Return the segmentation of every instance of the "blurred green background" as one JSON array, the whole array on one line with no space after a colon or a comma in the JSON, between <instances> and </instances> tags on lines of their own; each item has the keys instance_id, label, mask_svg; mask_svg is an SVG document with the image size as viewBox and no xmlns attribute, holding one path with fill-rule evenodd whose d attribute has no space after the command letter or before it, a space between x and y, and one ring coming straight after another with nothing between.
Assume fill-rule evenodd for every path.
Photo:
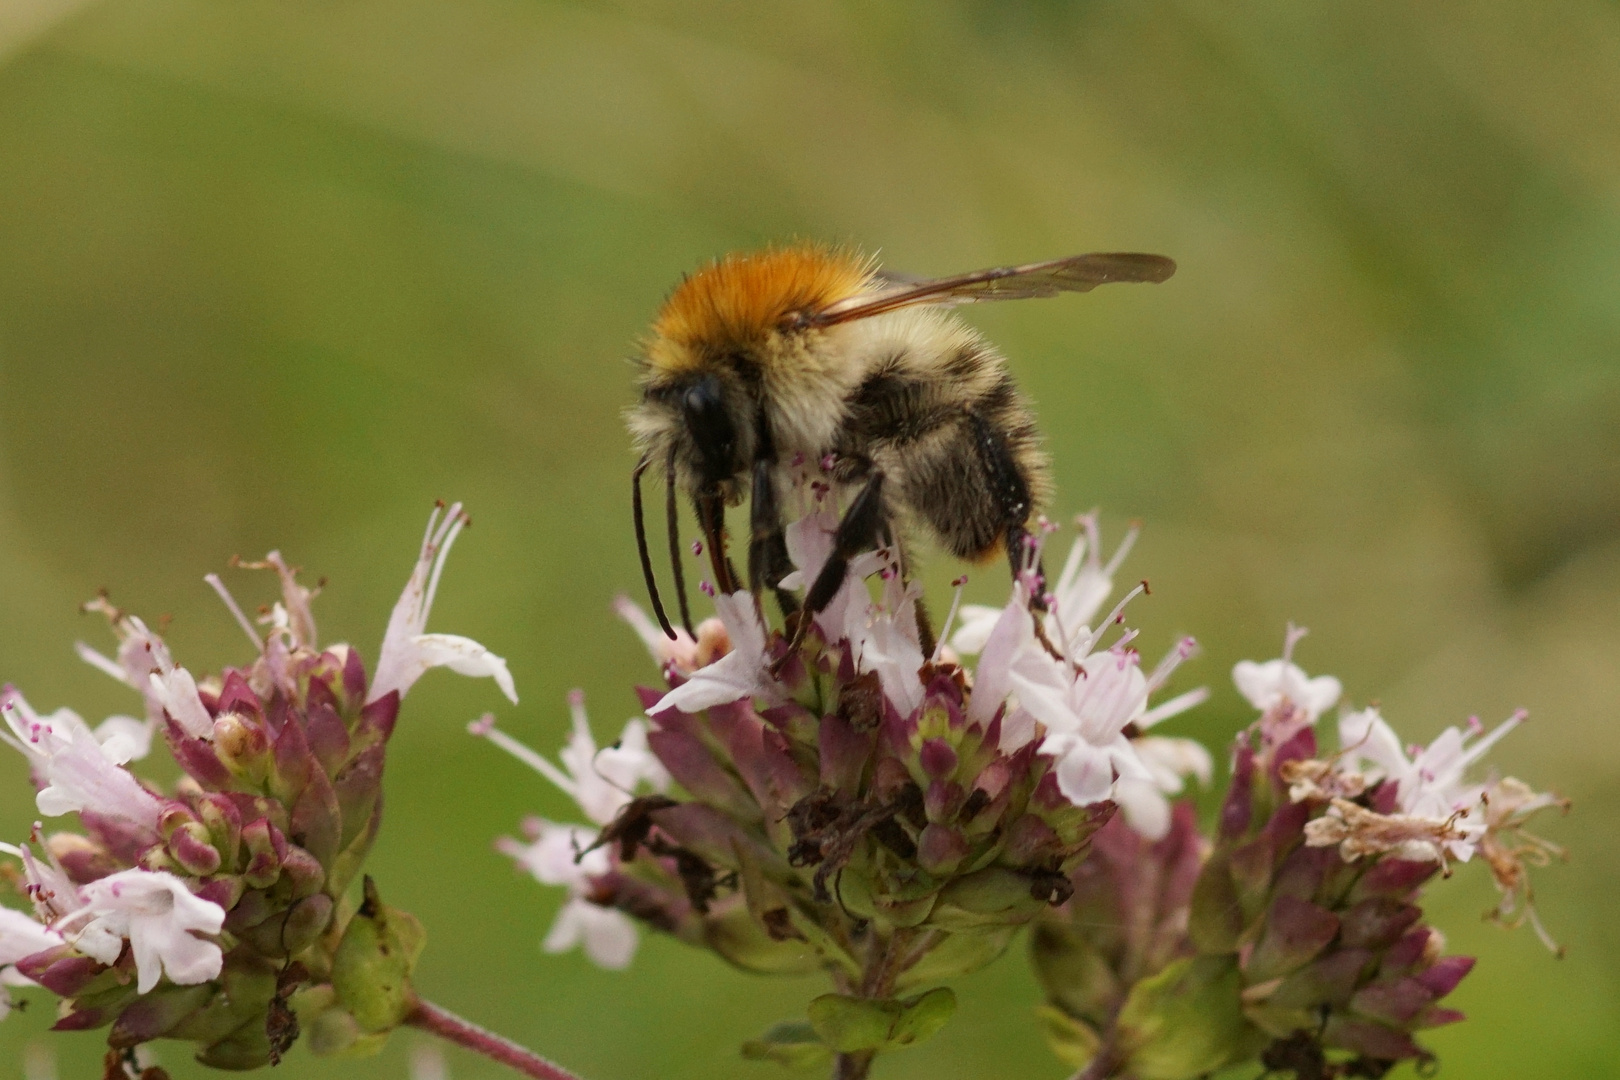
<instances>
[{"instance_id":1,"label":"blurred green background","mask_svg":"<svg viewBox=\"0 0 1620 1080\"><path fill-rule=\"evenodd\" d=\"M937 0L885 4L498 0L5 0L0 5L0 673L44 709L70 703L92 718L134 707L132 696L72 658L73 639L107 640L75 607L102 585L138 614L172 613L171 642L193 670L244 660L242 641L200 576L273 547L331 583L316 609L325 634L374 652L434 497L466 499L477 520L450 565L432 628L474 636L509 659L524 700L510 709L490 685L435 672L410 697L392 753L390 820L370 866L390 898L428 923L423 992L600 1080L775 1077L735 1056L739 1041L800 1010L814 984L755 979L655 938L625 974L538 949L559 895L517 875L490 843L530 811L567 815L563 796L462 729L482 709L548 753L563 739L568 688L586 688L601 735L617 733L651 664L607 604L638 581L626 503L628 355L677 275L716 254L793 236L852 241L925 275L1101 248L1164 251L1182 264L1170 284L972 311L1040 405L1065 514L1101 505L1112 537L1133 517L1147 528L1127 571L1155 586L1133 609L1151 654L1190 630L1207 648L1178 684L1211 683L1215 701L1175 725L1219 746L1247 716L1226 677L1235 659L1274 656L1290 617L1314 629L1298 656L1420 740L1476 711L1490 722L1523 704L1533 720L1494 756L1518 774L1574 797L1577 813L1548 827L1574 857L1538 877L1546 923L1570 946L1567 960L1479 921L1494 896L1480 867L1465 867L1432 903L1454 946L1483 960L1455 998L1473 1019L1432 1036L1446 1075L1477 1080L1613 1076L1620 1067L1620 732L1620 8L1608 0L1324 4ZM1060 1078L1030 1019L1037 994L1019 951L961 986L965 1009L937 1040L879 1066L887 1078ZM371 1061L322 1063L297 1050L281 1077L404 1078L409 1033ZM34 815L21 760L0 757L0 834L19 838ZM0 1026L0 1079L51 1020L44 998ZM99 1035L57 1038L63 1079L96 1076ZM504 1073L452 1051L457 1080ZM234 572L239 597L267 601L270 582ZM178 1080L203 1074L174 1047L162 1057ZM940 560L927 573L936 598L958 568ZM970 590L994 602L1005 583L984 572Z\"/></svg>"}]
</instances>

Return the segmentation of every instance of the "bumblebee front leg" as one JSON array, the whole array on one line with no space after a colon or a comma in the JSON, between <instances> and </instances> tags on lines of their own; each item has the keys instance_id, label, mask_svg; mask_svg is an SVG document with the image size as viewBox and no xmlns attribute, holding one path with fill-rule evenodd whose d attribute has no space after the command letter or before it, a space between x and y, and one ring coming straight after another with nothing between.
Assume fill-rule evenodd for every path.
<instances>
[{"instance_id":1,"label":"bumblebee front leg","mask_svg":"<svg viewBox=\"0 0 1620 1080\"><path fill-rule=\"evenodd\" d=\"M888 520L883 495L883 473L874 469L840 521L834 537L834 548L809 589L794 632L792 644L795 649L801 643L814 616L830 604L848 575L850 561L857 555L875 546L887 530Z\"/></svg>"},{"instance_id":2,"label":"bumblebee front leg","mask_svg":"<svg viewBox=\"0 0 1620 1080\"><path fill-rule=\"evenodd\" d=\"M757 596L766 586L771 587L784 619L799 609L798 601L791 593L779 587L780 581L794 570L787 549L772 461L762 457L754 462L750 503L751 529L748 569L751 591Z\"/></svg>"}]
</instances>

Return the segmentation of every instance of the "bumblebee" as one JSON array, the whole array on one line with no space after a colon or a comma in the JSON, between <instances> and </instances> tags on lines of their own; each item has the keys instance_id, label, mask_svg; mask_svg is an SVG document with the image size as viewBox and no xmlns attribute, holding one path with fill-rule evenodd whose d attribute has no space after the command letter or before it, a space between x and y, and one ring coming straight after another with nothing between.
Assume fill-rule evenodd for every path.
<instances>
[{"instance_id":1,"label":"bumblebee","mask_svg":"<svg viewBox=\"0 0 1620 1080\"><path fill-rule=\"evenodd\" d=\"M748 586L757 596L770 587L788 619L799 607L796 598L777 585L791 571L782 518L783 495L795 469L806 462L825 461L835 484L853 493L836 531L833 554L805 594L799 630L834 598L855 555L918 529L960 559L982 561L1005 551L1015 575L1025 568L1025 538L1050 491L1049 468L1031 409L994 346L948 310L959 304L1084 292L1107 282L1163 282L1176 268L1166 256L1132 253L1095 253L923 281L882 274L873 261L841 249L805 245L727 256L686 277L664 302L639 356L641 400L626 415L640 458L633 472L633 514L640 558L655 614L666 635L676 636L659 596L645 531L641 476L656 463L664 470L669 548L682 622L691 630L680 552L678 491L691 498L718 588L729 593L741 587L726 550L725 509L749 498Z\"/></svg>"}]
</instances>

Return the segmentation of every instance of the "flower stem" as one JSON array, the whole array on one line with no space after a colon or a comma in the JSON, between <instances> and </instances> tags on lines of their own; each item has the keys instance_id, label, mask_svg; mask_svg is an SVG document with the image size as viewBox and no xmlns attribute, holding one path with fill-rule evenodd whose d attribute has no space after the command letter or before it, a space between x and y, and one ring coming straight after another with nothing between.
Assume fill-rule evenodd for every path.
<instances>
[{"instance_id":1,"label":"flower stem","mask_svg":"<svg viewBox=\"0 0 1620 1080\"><path fill-rule=\"evenodd\" d=\"M434 1004L419 999L415 1007L406 1018L406 1024L416 1027L513 1069L536 1080L582 1080L577 1075L509 1040L486 1030Z\"/></svg>"},{"instance_id":2,"label":"flower stem","mask_svg":"<svg viewBox=\"0 0 1620 1080\"><path fill-rule=\"evenodd\" d=\"M1109 1080L1116 1076L1116 1070L1120 1065L1112 1044L1112 1032L1110 1037L1099 1049L1089 1062L1073 1075L1069 1080Z\"/></svg>"},{"instance_id":3,"label":"flower stem","mask_svg":"<svg viewBox=\"0 0 1620 1080\"><path fill-rule=\"evenodd\" d=\"M871 1051L850 1052L836 1055L833 1080L867 1080L875 1054Z\"/></svg>"}]
</instances>

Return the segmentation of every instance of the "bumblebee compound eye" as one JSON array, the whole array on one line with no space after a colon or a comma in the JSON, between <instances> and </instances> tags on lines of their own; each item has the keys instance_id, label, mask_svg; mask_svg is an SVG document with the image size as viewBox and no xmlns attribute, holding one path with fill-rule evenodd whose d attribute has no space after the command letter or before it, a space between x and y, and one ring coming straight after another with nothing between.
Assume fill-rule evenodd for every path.
<instances>
[{"instance_id":1,"label":"bumblebee compound eye","mask_svg":"<svg viewBox=\"0 0 1620 1080\"><path fill-rule=\"evenodd\" d=\"M698 454L704 487L711 490L736 474L736 428L726 408L721 387L717 379L711 375L703 378L688 389L681 400L684 420Z\"/></svg>"}]
</instances>

